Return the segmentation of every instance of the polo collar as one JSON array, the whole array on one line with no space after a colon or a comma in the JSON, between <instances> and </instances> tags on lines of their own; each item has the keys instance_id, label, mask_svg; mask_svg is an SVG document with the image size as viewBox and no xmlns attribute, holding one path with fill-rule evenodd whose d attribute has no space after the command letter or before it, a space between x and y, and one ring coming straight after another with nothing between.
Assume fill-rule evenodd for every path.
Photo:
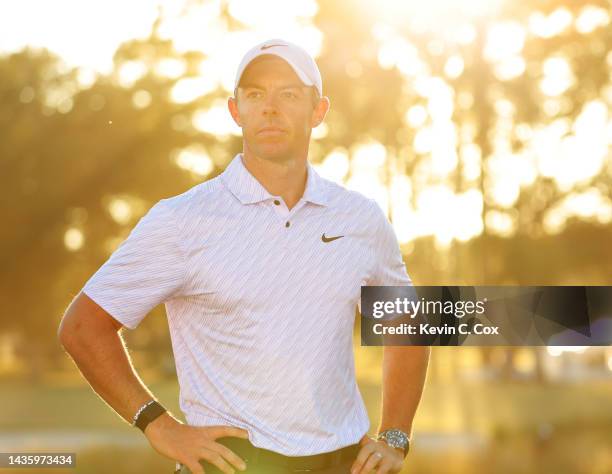
<instances>
[{"instance_id":1,"label":"polo collar","mask_svg":"<svg viewBox=\"0 0 612 474\"><path fill-rule=\"evenodd\" d=\"M242 160L242 153L238 153L232 160L220 176L222 180L233 194L240 200L242 204L251 204L275 198L261 184L246 168ZM314 169L311 164L307 162L307 180L304 193L302 199L309 202L320 205L327 206L329 202L324 181Z\"/></svg>"}]
</instances>

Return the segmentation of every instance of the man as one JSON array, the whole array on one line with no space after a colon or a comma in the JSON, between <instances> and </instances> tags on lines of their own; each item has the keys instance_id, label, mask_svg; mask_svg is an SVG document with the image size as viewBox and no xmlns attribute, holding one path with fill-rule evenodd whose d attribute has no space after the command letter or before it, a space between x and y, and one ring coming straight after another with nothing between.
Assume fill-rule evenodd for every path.
<instances>
[{"instance_id":1,"label":"man","mask_svg":"<svg viewBox=\"0 0 612 474\"><path fill-rule=\"evenodd\" d=\"M303 49L289 42L274 39L253 47L245 56L237 71L235 95L227 101L232 118L243 130L243 152L235 157L221 175L198 185L183 194L157 203L140 221L127 239L89 281L67 310L60 327L59 338L95 391L124 418L143 430L154 450L182 464L181 472L207 473L244 471L250 473L282 474L294 472L381 474L400 472L408 447L413 418L421 396L429 355L428 347L384 347L383 406L379 440L368 438L369 420L355 380L352 334L361 285L410 285L396 239L388 220L374 201L320 177L307 161L311 130L322 122L329 108L316 63ZM181 423L159 405L133 369L119 332L123 325L133 330L152 308L165 301L180 387L180 405L188 424Z\"/></svg>"}]
</instances>

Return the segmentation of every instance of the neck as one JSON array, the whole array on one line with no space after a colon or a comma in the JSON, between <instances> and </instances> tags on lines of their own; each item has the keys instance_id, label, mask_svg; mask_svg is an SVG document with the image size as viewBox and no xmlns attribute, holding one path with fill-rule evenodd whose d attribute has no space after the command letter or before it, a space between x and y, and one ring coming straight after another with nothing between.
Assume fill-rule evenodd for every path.
<instances>
[{"instance_id":1,"label":"neck","mask_svg":"<svg viewBox=\"0 0 612 474\"><path fill-rule=\"evenodd\" d=\"M275 162L260 158L249 152L245 149L242 155L242 160L245 167L259 182L270 194L282 197L289 210L300 200L304 193L307 177L307 173L306 156L287 160L280 162Z\"/></svg>"}]
</instances>

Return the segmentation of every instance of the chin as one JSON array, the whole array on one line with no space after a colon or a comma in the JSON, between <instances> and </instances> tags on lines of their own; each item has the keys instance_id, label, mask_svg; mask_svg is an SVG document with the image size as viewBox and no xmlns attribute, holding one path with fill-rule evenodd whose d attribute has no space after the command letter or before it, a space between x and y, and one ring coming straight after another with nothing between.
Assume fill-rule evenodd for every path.
<instances>
[{"instance_id":1,"label":"chin","mask_svg":"<svg viewBox=\"0 0 612 474\"><path fill-rule=\"evenodd\" d=\"M260 146L256 151L256 155L261 158L266 160L278 162L285 161L291 158L292 156L291 150L285 146Z\"/></svg>"}]
</instances>

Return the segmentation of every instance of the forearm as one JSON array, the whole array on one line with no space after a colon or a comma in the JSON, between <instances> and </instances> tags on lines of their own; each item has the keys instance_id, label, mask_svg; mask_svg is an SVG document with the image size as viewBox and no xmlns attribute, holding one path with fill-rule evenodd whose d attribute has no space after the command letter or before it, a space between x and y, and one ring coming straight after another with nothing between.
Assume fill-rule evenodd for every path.
<instances>
[{"instance_id":1,"label":"forearm","mask_svg":"<svg viewBox=\"0 0 612 474\"><path fill-rule=\"evenodd\" d=\"M421 398L426 376L431 347L425 346L385 346L383 350L383 367L382 412L381 421L378 432L393 428L399 429L410 435L415 414Z\"/></svg>"},{"instance_id":2,"label":"forearm","mask_svg":"<svg viewBox=\"0 0 612 474\"><path fill-rule=\"evenodd\" d=\"M137 410L146 402L154 397L140 379L134 369L126 349L120 332L110 331L97 331L82 327L78 333L78 337L72 337L69 341L62 344L95 392L123 418L130 423Z\"/></svg>"}]
</instances>

